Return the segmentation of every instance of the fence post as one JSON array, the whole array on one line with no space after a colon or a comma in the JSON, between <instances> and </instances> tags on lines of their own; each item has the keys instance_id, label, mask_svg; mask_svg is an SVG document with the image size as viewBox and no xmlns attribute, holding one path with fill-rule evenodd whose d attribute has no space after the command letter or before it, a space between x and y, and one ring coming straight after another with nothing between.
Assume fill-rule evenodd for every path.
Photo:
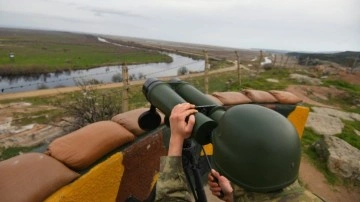
<instances>
[{"instance_id":1,"label":"fence post","mask_svg":"<svg viewBox=\"0 0 360 202\"><path fill-rule=\"evenodd\" d=\"M241 80L241 74L240 61L238 51L235 51L237 63L237 69L238 77L239 91L241 88L241 83L242 85Z\"/></svg>"},{"instance_id":2,"label":"fence post","mask_svg":"<svg viewBox=\"0 0 360 202\"><path fill-rule=\"evenodd\" d=\"M285 62L283 66L286 68L289 57L290 56L287 56Z\"/></svg>"},{"instance_id":3,"label":"fence post","mask_svg":"<svg viewBox=\"0 0 360 202\"><path fill-rule=\"evenodd\" d=\"M309 56L306 58L306 61L305 66L308 66L308 63L310 59Z\"/></svg>"},{"instance_id":4,"label":"fence post","mask_svg":"<svg viewBox=\"0 0 360 202\"><path fill-rule=\"evenodd\" d=\"M205 94L208 94L209 84L209 77L208 79L209 71L208 56L208 55L206 50L203 50L205 59L204 75L204 88Z\"/></svg>"},{"instance_id":5,"label":"fence post","mask_svg":"<svg viewBox=\"0 0 360 202\"><path fill-rule=\"evenodd\" d=\"M129 110L128 102L129 100L129 81L128 68L125 62L122 66L122 71L123 83L122 100L122 112L125 112Z\"/></svg>"},{"instance_id":6,"label":"fence post","mask_svg":"<svg viewBox=\"0 0 360 202\"><path fill-rule=\"evenodd\" d=\"M261 67L261 63L263 58L263 53L261 49L260 51L259 60L257 69L257 73L258 75Z\"/></svg>"},{"instance_id":7,"label":"fence post","mask_svg":"<svg viewBox=\"0 0 360 202\"><path fill-rule=\"evenodd\" d=\"M275 54L274 54L273 67L277 67L276 66L277 55Z\"/></svg>"},{"instance_id":8,"label":"fence post","mask_svg":"<svg viewBox=\"0 0 360 202\"><path fill-rule=\"evenodd\" d=\"M356 67L356 65L358 61L359 55L357 55L357 57L355 59L351 69L350 73L354 73L353 72Z\"/></svg>"}]
</instances>

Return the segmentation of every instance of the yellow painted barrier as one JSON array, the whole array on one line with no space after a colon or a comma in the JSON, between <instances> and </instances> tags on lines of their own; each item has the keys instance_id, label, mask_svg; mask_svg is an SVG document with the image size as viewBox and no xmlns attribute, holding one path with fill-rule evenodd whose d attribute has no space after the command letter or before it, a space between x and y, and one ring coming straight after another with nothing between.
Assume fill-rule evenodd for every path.
<instances>
[{"instance_id":1,"label":"yellow painted barrier","mask_svg":"<svg viewBox=\"0 0 360 202\"><path fill-rule=\"evenodd\" d=\"M124 166L122 164L123 157L123 153L120 152L113 155L106 160L92 168L89 172L83 175L78 179L72 183L62 188L49 197L45 202L77 202L81 201L92 202L105 202L107 201L112 202L116 201L118 190L124 170Z\"/></svg>"},{"instance_id":2,"label":"yellow painted barrier","mask_svg":"<svg viewBox=\"0 0 360 202\"><path fill-rule=\"evenodd\" d=\"M301 140L305 126L309 113L309 107L297 106L294 111L291 112L288 116L289 121L293 124L297 131L300 138Z\"/></svg>"}]
</instances>

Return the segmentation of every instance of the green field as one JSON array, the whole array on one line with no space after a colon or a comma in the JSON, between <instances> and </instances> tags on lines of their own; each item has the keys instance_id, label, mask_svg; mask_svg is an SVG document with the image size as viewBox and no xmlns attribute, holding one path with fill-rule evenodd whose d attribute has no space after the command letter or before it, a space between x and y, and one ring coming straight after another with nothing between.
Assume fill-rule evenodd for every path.
<instances>
[{"instance_id":1,"label":"green field","mask_svg":"<svg viewBox=\"0 0 360 202\"><path fill-rule=\"evenodd\" d=\"M98 41L97 37L93 35L62 32L38 31L28 30L0 29L0 75L5 76L44 73L78 69L86 69L99 66L113 65L125 63L130 64L137 64L159 62L171 62L172 58L167 55L161 54L159 52L114 45ZM14 59L9 58L10 53L14 53Z\"/></svg>"}]
</instances>

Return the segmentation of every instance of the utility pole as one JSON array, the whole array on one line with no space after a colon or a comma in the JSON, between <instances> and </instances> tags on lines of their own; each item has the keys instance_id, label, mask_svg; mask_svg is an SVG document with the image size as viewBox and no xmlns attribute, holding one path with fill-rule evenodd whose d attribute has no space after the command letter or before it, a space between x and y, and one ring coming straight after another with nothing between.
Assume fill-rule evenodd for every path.
<instances>
[{"instance_id":1,"label":"utility pole","mask_svg":"<svg viewBox=\"0 0 360 202\"><path fill-rule=\"evenodd\" d=\"M205 59L204 77L204 82L205 94L208 94L209 84L209 77L208 79L209 71L208 56L208 55L206 50L203 50Z\"/></svg>"},{"instance_id":2,"label":"utility pole","mask_svg":"<svg viewBox=\"0 0 360 202\"><path fill-rule=\"evenodd\" d=\"M128 68L125 62L122 66L122 71L123 83L122 100L122 112L125 112L129 110L128 101L129 103L129 81Z\"/></svg>"},{"instance_id":3,"label":"utility pole","mask_svg":"<svg viewBox=\"0 0 360 202\"><path fill-rule=\"evenodd\" d=\"M237 69L238 77L239 91L241 88L241 74L240 61L238 51L235 51L236 56L237 60Z\"/></svg>"}]
</instances>

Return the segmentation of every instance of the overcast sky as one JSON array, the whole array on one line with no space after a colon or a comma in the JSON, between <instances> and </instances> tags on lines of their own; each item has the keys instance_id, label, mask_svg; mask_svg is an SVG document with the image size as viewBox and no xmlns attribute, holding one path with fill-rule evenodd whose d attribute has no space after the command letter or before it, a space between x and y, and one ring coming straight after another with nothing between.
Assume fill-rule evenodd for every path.
<instances>
[{"instance_id":1,"label":"overcast sky","mask_svg":"<svg viewBox=\"0 0 360 202\"><path fill-rule=\"evenodd\" d=\"M184 42L224 46L238 48L255 48L289 50L306 51L340 51L349 50L360 51L360 0L0 0L0 27L19 27L97 33Z\"/></svg>"}]
</instances>

